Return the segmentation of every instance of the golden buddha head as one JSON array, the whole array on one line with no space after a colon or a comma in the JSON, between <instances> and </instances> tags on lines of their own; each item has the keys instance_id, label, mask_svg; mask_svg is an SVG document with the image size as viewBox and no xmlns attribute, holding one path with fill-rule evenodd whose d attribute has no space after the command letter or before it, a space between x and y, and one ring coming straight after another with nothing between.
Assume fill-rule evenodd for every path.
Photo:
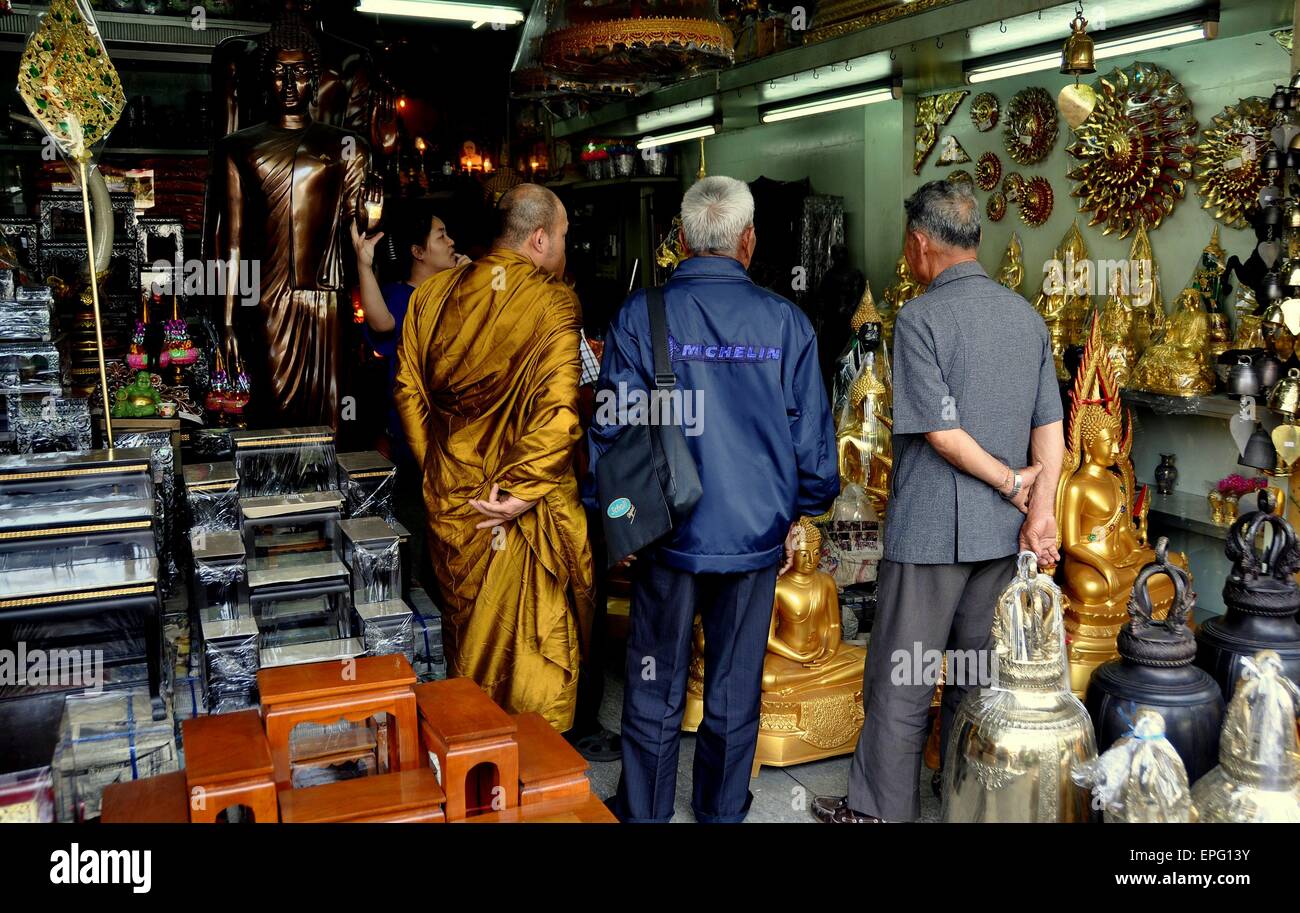
<instances>
[{"instance_id":1,"label":"golden buddha head","mask_svg":"<svg viewBox=\"0 0 1300 913\"><path fill-rule=\"evenodd\" d=\"M1084 452L1089 461L1104 466L1112 466L1117 462L1122 448L1114 418L1100 409L1088 409L1083 414L1081 424L1081 440Z\"/></svg>"},{"instance_id":2,"label":"golden buddha head","mask_svg":"<svg viewBox=\"0 0 1300 913\"><path fill-rule=\"evenodd\" d=\"M816 570L820 561L821 533L810 517L802 517L799 521L798 531L796 535L794 559L792 569L798 573L809 574Z\"/></svg>"}]
</instances>

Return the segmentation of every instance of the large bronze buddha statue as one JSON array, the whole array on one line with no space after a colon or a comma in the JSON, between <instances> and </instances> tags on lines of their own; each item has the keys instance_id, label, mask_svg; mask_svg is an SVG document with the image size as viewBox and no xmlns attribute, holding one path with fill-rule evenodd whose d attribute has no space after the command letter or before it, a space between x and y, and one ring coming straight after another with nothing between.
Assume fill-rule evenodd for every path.
<instances>
[{"instance_id":1,"label":"large bronze buddha statue","mask_svg":"<svg viewBox=\"0 0 1300 913\"><path fill-rule=\"evenodd\" d=\"M752 772L755 776L762 765L786 766L853 752L863 720L862 685L866 648L842 642L840 606L834 578L818 569L822 534L808 517L800 520L802 534L792 567L778 578L762 676L763 689L758 744ZM703 637L697 621L683 730L694 731L701 720L703 695Z\"/></svg>"},{"instance_id":2,"label":"large bronze buddha statue","mask_svg":"<svg viewBox=\"0 0 1300 913\"><path fill-rule=\"evenodd\" d=\"M1154 551L1146 542L1147 497L1137 495L1131 457L1131 424L1125 421L1119 385L1101 335L1100 321L1094 318L1072 391L1066 453L1057 494L1057 515L1061 560L1057 576L1068 603L1065 616L1072 691L1082 698L1094 668L1118 656L1115 638L1128 618L1127 605L1135 579L1143 566L1156 560ZM1153 577L1149 589L1157 618L1164 615L1175 593L1169 577ZM1185 568L1184 557L1171 552L1170 560Z\"/></svg>"},{"instance_id":3,"label":"large bronze buddha statue","mask_svg":"<svg viewBox=\"0 0 1300 913\"><path fill-rule=\"evenodd\" d=\"M290 19L271 30L262 40L263 79L274 111L270 120L223 137L214 147L206 249L226 263L231 277L239 276L251 265L257 268L256 300L240 300L240 282L225 283L222 317L228 363L237 364L242 347L253 379L252 411L257 422L291 425L338 425L339 355L338 299L344 287L344 255L348 248L348 223L362 207L369 151L363 138L349 131L313 121L309 110L319 74L319 49L311 33Z\"/></svg>"}]
</instances>

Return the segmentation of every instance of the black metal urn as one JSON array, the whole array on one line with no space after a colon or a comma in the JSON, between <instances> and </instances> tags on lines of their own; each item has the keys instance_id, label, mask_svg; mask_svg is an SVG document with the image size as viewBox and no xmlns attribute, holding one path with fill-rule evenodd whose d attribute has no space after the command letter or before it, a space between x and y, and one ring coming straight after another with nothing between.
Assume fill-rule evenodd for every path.
<instances>
[{"instance_id":1,"label":"black metal urn","mask_svg":"<svg viewBox=\"0 0 1300 913\"><path fill-rule=\"evenodd\" d=\"M1189 573L1167 561L1167 539L1161 536L1156 545L1156 561L1145 566L1138 575L1128 605L1130 621L1118 634L1117 645L1121 658L1102 665L1093 674L1086 693L1085 705L1093 721L1099 753L1104 752L1120 737L1130 734L1139 708L1155 709L1165 719L1166 737L1182 759L1190 783L1219 764L1218 750L1225 704L1219 685L1202 669L1193 664L1198 644L1185 622L1196 604ZM1171 578L1176 592L1165 620L1154 620L1147 582L1160 573Z\"/></svg>"},{"instance_id":2,"label":"black metal urn","mask_svg":"<svg viewBox=\"0 0 1300 913\"><path fill-rule=\"evenodd\" d=\"M1226 614L1206 621L1198 628L1196 665L1208 672L1220 685L1225 700L1230 701L1241 671L1241 662L1262 650L1276 650L1282 661L1284 672L1294 682L1300 683L1300 625L1295 617L1300 606L1300 590L1294 575L1300 567L1300 551L1294 529L1285 519L1274 514L1277 499L1266 489L1258 494L1259 509L1240 516L1230 528L1225 553L1234 566L1223 587ZM1270 527L1271 539L1262 549L1257 543L1264 526Z\"/></svg>"}]
</instances>

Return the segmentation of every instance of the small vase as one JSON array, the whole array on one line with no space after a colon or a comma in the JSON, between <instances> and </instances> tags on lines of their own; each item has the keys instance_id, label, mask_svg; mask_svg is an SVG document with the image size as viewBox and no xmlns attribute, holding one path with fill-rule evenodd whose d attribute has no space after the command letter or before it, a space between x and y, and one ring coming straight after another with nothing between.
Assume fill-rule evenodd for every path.
<instances>
[{"instance_id":1,"label":"small vase","mask_svg":"<svg viewBox=\"0 0 1300 913\"><path fill-rule=\"evenodd\" d=\"M1212 522L1218 525L1224 525L1224 497L1219 491L1215 490L1209 493L1207 497L1210 509Z\"/></svg>"},{"instance_id":2,"label":"small vase","mask_svg":"<svg viewBox=\"0 0 1300 913\"><path fill-rule=\"evenodd\" d=\"M1224 494L1223 499L1224 525L1230 525L1237 519L1239 503L1239 495L1233 494Z\"/></svg>"},{"instance_id":3,"label":"small vase","mask_svg":"<svg viewBox=\"0 0 1300 913\"><path fill-rule=\"evenodd\" d=\"M1175 463L1176 455L1171 453L1161 453L1161 462L1155 469L1154 474L1158 495L1170 495L1174 490L1178 476L1178 471Z\"/></svg>"}]
</instances>

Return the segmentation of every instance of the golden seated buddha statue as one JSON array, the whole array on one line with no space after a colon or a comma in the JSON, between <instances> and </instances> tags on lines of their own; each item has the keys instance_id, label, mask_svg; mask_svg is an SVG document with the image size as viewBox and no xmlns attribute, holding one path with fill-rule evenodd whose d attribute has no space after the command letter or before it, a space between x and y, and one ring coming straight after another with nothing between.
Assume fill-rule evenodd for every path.
<instances>
[{"instance_id":1,"label":"golden seated buddha statue","mask_svg":"<svg viewBox=\"0 0 1300 913\"><path fill-rule=\"evenodd\" d=\"M1131 457L1131 424L1125 421L1113 364L1107 357L1099 320L1094 318L1072 391L1066 453L1058 487L1056 507L1061 560L1056 577L1066 598L1065 623L1072 691L1082 698L1094 668L1118 656L1115 638L1128 619L1127 604L1139 569L1156 559L1154 551L1146 542L1146 516L1149 505L1144 491L1137 497ZM1162 618L1174 596L1172 580L1162 576L1151 579L1149 589L1156 616ZM1170 552L1170 560L1185 568L1185 557Z\"/></svg>"},{"instance_id":2,"label":"golden seated buddha statue","mask_svg":"<svg viewBox=\"0 0 1300 913\"><path fill-rule=\"evenodd\" d=\"M882 334L888 346L892 346L892 336L894 323L898 312L908 302L924 293L927 289L916 280L904 255L900 255L896 265L894 284L886 288L883 295L882 320Z\"/></svg>"},{"instance_id":3,"label":"golden seated buddha statue","mask_svg":"<svg viewBox=\"0 0 1300 913\"><path fill-rule=\"evenodd\" d=\"M821 541L820 530L806 517L799 522L804 533L791 568L777 580L771 624L763 667L760 725L752 776L756 776L761 766L786 766L853 752L863 720L862 681L867 648L843 643L837 590L832 576L818 569ZM696 731L703 712L703 633L697 619L683 726L684 731Z\"/></svg>"},{"instance_id":4,"label":"golden seated buddha statue","mask_svg":"<svg viewBox=\"0 0 1300 913\"><path fill-rule=\"evenodd\" d=\"M1202 297L1195 288L1187 288L1179 295L1177 311L1170 317L1163 337L1152 343L1138 361L1132 372L1130 384L1133 388L1166 395L1186 397L1207 395L1213 391L1216 378L1213 365L1209 357L1210 318L1202 306Z\"/></svg>"}]
</instances>

